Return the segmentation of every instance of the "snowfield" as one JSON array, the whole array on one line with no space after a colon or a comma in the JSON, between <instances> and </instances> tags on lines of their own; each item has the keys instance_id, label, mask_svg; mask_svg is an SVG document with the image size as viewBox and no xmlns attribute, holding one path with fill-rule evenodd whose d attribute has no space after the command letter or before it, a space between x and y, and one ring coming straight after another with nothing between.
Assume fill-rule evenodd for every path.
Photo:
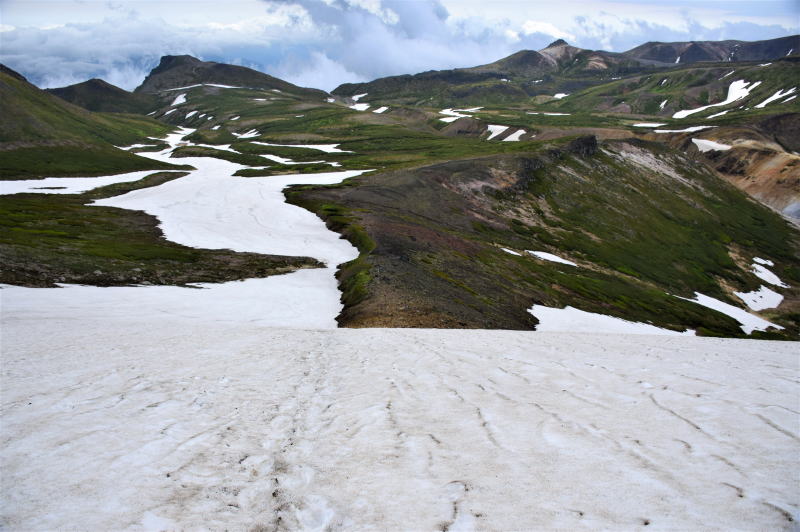
<instances>
[{"instance_id":1,"label":"snowfield","mask_svg":"<svg viewBox=\"0 0 800 532\"><path fill-rule=\"evenodd\" d=\"M215 323L142 313L116 317L76 315L67 308L50 307L22 317L4 308L2 422L6 438L2 450L2 527L12 530L286 529L291 530L642 530L789 530L799 515L797 343L659 336L594 335L463 330L276 330L245 322Z\"/></svg>"}]
</instances>

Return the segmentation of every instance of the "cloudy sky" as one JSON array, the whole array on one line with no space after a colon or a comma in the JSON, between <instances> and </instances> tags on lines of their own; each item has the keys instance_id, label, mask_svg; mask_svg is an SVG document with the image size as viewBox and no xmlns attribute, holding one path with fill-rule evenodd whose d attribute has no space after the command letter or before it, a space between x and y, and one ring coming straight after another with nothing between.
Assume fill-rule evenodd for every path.
<instances>
[{"instance_id":1,"label":"cloudy sky","mask_svg":"<svg viewBox=\"0 0 800 532\"><path fill-rule=\"evenodd\" d=\"M647 41L719 40L724 39L759 40L800 33L800 0L331 0L0 0L0 61L18 71L40 87L58 87L96 77L130 90L137 86L162 55L190 54L203 59L239 64L260 70L300 85L331 90L342 82L366 81L382 76L489 63L521 49L540 49L558 37L584 48L624 51Z\"/></svg>"}]
</instances>

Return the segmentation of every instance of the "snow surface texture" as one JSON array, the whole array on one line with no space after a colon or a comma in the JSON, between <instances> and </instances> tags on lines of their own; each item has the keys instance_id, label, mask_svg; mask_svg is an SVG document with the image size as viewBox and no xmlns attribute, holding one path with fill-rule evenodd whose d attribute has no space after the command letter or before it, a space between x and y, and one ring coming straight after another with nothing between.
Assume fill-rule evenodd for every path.
<instances>
[{"instance_id":1,"label":"snow surface texture","mask_svg":"<svg viewBox=\"0 0 800 532\"><path fill-rule=\"evenodd\" d=\"M789 530L798 516L797 345L793 343L683 337L556 334L503 331L359 330L305 331L269 329L248 323L175 322L175 316L137 313L118 318L91 318L52 306L22 317L15 297L12 309L4 308L3 371L2 524L8 530L276 529L297 530L706 530Z\"/></svg>"},{"instance_id":2,"label":"snow surface texture","mask_svg":"<svg viewBox=\"0 0 800 532\"><path fill-rule=\"evenodd\" d=\"M673 118L680 119L693 114L704 111L710 108L727 105L749 96L751 91L761 84L761 80L753 83L742 80L736 80L729 87L727 98L722 102L705 106L690 110L682 110L673 114Z\"/></svg>"},{"instance_id":3,"label":"snow surface texture","mask_svg":"<svg viewBox=\"0 0 800 532\"><path fill-rule=\"evenodd\" d=\"M768 269L763 265L757 263L751 264L751 271L759 278L766 282L775 286L786 288L790 287L786 283L782 282L780 278Z\"/></svg>"},{"instance_id":4,"label":"snow surface texture","mask_svg":"<svg viewBox=\"0 0 800 532\"><path fill-rule=\"evenodd\" d=\"M722 144L714 141L702 139L692 139L692 141L697 147L701 152L716 151L725 151L730 149L733 147L730 145Z\"/></svg>"},{"instance_id":5,"label":"snow surface texture","mask_svg":"<svg viewBox=\"0 0 800 532\"><path fill-rule=\"evenodd\" d=\"M535 330L541 332L590 333L641 335L683 335L694 336L695 332L691 330L679 332L661 328L644 323L633 322L606 315L583 311L569 306L561 309L537 305L533 305L528 311L540 321Z\"/></svg>"}]
</instances>

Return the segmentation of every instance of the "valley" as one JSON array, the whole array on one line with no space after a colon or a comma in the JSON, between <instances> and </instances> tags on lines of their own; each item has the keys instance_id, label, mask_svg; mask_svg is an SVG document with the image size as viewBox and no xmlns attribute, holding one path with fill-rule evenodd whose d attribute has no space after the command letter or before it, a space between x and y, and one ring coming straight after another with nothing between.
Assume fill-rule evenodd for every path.
<instances>
[{"instance_id":1,"label":"valley","mask_svg":"<svg viewBox=\"0 0 800 532\"><path fill-rule=\"evenodd\" d=\"M66 528L156 530L195 529L302 530L405 529L438 530L720 528L791 530L799 516L797 498L797 348L800 332L800 104L797 99L800 37L758 42L649 43L623 53L583 50L559 39L540 51L524 50L491 64L341 85L330 93L302 87L249 68L178 55L165 55L133 93L97 79L45 92L4 66L0 73L0 171L0 285L2 338L3 499L0 526L9 530Z\"/></svg>"}]
</instances>

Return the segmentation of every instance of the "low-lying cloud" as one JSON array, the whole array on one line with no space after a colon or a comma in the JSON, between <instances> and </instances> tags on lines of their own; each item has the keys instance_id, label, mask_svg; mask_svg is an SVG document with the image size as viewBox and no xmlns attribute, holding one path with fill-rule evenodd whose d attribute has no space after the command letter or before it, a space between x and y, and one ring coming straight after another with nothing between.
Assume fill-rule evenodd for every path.
<instances>
[{"instance_id":1,"label":"low-lying cloud","mask_svg":"<svg viewBox=\"0 0 800 532\"><path fill-rule=\"evenodd\" d=\"M62 86L98 77L129 90L137 86L162 55L190 54L203 59L246 65L301 85L331 90L343 82L365 81L384 76L489 63L522 49L539 49L559 37L585 48L623 51L650 40L671 41L732 39L755 40L784 36L791 33L785 26L742 21L705 24L684 14L671 25L604 10L557 19L523 16L512 20L508 17L453 16L440 0L240 0L253 15L233 22L230 15L221 23L213 9L225 10L228 4L200 4L198 8L208 10L207 18L196 12L189 23L154 10L155 2L132 2L125 10L110 11L104 19L35 25L22 25L7 17L0 29L0 60L42 87Z\"/></svg>"}]
</instances>

